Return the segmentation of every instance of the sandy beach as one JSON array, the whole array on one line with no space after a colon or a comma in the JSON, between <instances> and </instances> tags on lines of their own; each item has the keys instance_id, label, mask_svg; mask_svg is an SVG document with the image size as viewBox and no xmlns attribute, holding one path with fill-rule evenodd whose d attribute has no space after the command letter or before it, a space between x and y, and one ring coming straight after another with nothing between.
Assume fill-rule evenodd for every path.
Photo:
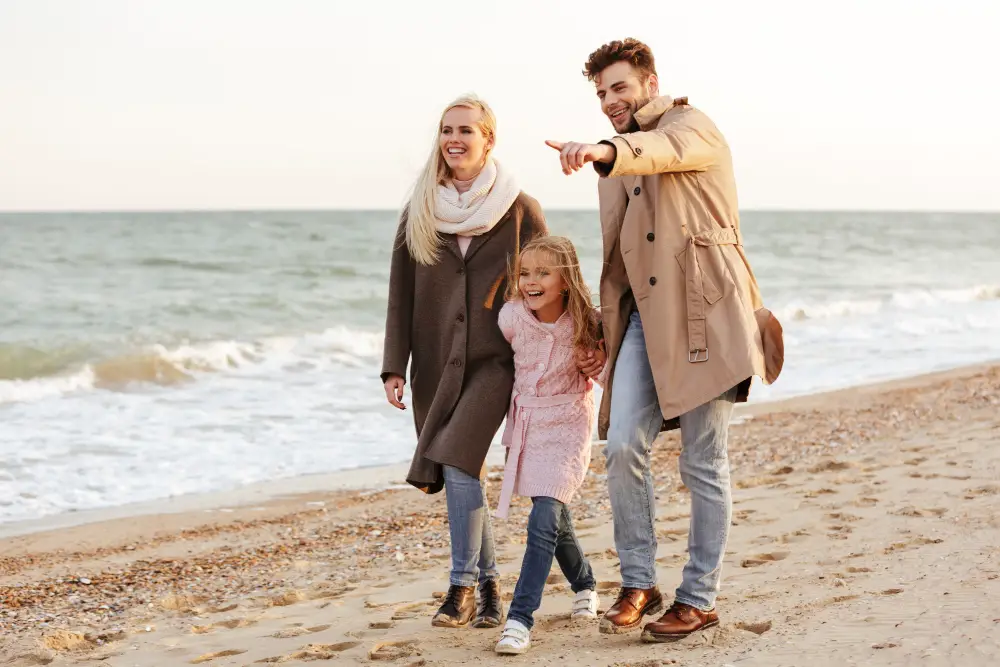
<instances>
[{"instance_id":1,"label":"sandy beach","mask_svg":"<svg viewBox=\"0 0 1000 667\"><path fill-rule=\"evenodd\" d=\"M745 407L731 433L730 450L734 484L734 520L719 606L722 626L673 645L643 645L636 634L610 637L568 619L571 595L557 568L552 573L527 656L503 659L492 653L498 630L433 630L428 620L447 584L448 546L444 498L402 488L362 491L307 478L284 483L281 494L226 494L114 513L57 519L5 529L0 545L0 664L12 666L98 664L131 666L294 664L318 660L334 664L446 665L515 663L610 666L707 665L1000 665L1000 365L984 365L896 382ZM664 594L672 593L685 558L689 502L677 474L678 436L667 433L654 448L658 500L659 578ZM602 610L612 603L619 582L601 454L595 447L591 475L572 508L580 536L598 576ZM528 502L518 498L507 521L495 521L504 592L509 600L520 564ZM400 482L400 468L349 476L357 487ZM489 491L494 502L500 485L494 480Z\"/></svg>"}]
</instances>

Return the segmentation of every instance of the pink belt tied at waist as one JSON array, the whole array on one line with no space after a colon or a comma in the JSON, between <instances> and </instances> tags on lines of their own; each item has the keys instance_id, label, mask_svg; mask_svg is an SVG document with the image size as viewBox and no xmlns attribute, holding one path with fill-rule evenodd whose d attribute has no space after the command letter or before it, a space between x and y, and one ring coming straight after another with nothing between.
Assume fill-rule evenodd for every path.
<instances>
[{"instance_id":1,"label":"pink belt tied at waist","mask_svg":"<svg viewBox=\"0 0 1000 667\"><path fill-rule=\"evenodd\" d=\"M572 403L586 397L587 393L570 393L541 397L526 395L515 391L512 397L511 404L506 420L506 424L502 438L502 444L509 448L499 502L495 516L499 518L506 518L516 483L520 455L523 447L531 409L544 408Z\"/></svg>"}]
</instances>

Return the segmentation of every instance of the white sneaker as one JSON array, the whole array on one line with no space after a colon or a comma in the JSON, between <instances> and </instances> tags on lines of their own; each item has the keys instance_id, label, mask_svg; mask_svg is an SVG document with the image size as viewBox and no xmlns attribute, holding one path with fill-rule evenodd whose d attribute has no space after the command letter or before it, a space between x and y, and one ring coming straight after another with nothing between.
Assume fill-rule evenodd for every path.
<instances>
[{"instance_id":1,"label":"white sneaker","mask_svg":"<svg viewBox=\"0 0 1000 667\"><path fill-rule=\"evenodd\" d=\"M517 620L508 619L504 628L502 634L495 647L495 652L499 654L513 655L526 653L530 646L530 632L527 627Z\"/></svg>"},{"instance_id":2,"label":"white sneaker","mask_svg":"<svg viewBox=\"0 0 1000 667\"><path fill-rule=\"evenodd\" d=\"M599 601L597 593L593 590L584 590L577 593L574 597L571 618L574 620L594 620L598 618L598 611Z\"/></svg>"}]
</instances>

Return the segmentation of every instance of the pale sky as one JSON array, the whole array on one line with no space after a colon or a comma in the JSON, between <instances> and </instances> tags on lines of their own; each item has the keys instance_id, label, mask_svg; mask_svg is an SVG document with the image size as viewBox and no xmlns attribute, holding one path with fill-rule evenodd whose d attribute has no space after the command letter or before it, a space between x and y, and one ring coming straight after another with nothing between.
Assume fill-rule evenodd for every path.
<instances>
[{"instance_id":1,"label":"pale sky","mask_svg":"<svg viewBox=\"0 0 1000 667\"><path fill-rule=\"evenodd\" d=\"M589 170L566 178L544 139L598 141L613 133L590 84L580 73L589 52L606 41L633 35L654 48L663 92L686 97L714 119L732 146L743 209L879 209L1000 210L1000 39L1000 4L992 0L910 0L629 2L549 1L466 2L347 0L0 0L0 210L56 210L322 208L398 208L428 153L441 109L458 94L475 91L493 105L499 120L497 158L513 169L523 189L549 209L596 207L596 176Z\"/></svg>"}]
</instances>

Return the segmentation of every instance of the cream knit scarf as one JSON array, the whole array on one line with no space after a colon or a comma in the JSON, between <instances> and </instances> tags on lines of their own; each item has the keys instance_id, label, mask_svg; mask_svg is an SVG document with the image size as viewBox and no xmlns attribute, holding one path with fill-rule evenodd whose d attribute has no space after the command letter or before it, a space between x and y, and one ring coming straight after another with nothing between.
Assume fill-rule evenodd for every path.
<instances>
[{"instance_id":1,"label":"cream knit scarf","mask_svg":"<svg viewBox=\"0 0 1000 667\"><path fill-rule=\"evenodd\" d=\"M436 226L439 233L469 236L477 236L489 232L505 214L519 195L520 190L512 175L495 160L490 159L476 178L468 191L460 194L451 183L438 186L435 208Z\"/></svg>"}]
</instances>

